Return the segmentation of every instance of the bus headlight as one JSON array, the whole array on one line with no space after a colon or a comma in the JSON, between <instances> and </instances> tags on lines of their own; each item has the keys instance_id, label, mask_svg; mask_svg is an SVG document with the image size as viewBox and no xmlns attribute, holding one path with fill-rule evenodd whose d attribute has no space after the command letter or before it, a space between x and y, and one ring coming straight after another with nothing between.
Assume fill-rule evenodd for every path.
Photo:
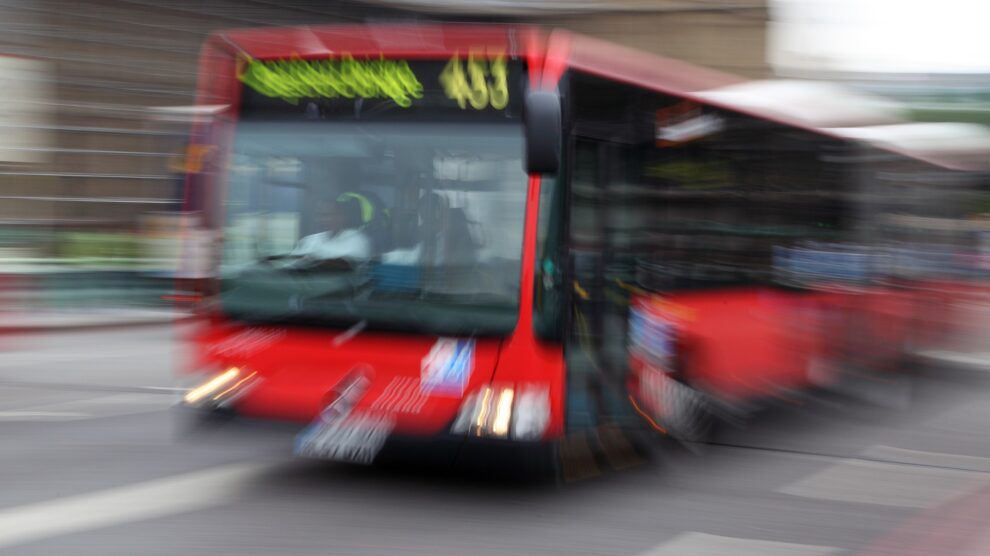
<instances>
[{"instance_id":1,"label":"bus headlight","mask_svg":"<svg viewBox=\"0 0 990 556\"><path fill-rule=\"evenodd\" d=\"M212 405L220 405L241 393L255 380L256 372L246 372L236 367L231 367L223 372L213 376L206 381L186 392L182 399L184 403L191 406Z\"/></svg>"},{"instance_id":2,"label":"bus headlight","mask_svg":"<svg viewBox=\"0 0 990 556\"><path fill-rule=\"evenodd\" d=\"M550 418L550 402L548 388L530 387L520 391L516 401L511 432L513 440L538 440L542 438L549 424Z\"/></svg>"},{"instance_id":3,"label":"bus headlight","mask_svg":"<svg viewBox=\"0 0 990 556\"><path fill-rule=\"evenodd\" d=\"M549 423L549 394L547 389L528 386L519 391L511 386L488 386L466 398L451 429L452 434L468 434L479 437L510 438L517 440L540 440Z\"/></svg>"}]
</instances>

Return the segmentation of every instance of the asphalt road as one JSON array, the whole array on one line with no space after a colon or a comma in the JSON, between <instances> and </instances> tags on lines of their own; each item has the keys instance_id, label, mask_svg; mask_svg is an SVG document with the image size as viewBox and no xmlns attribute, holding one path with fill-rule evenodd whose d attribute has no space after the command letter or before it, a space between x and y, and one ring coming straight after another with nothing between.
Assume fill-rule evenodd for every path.
<instances>
[{"instance_id":1,"label":"asphalt road","mask_svg":"<svg viewBox=\"0 0 990 556\"><path fill-rule=\"evenodd\" d=\"M739 428L727 428L698 453L669 447L622 472L603 467L588 479L557 486L497 482L470 471L408 469L398 466L358 468L299 461L287 456L292 436L283 430L237 426L211 428L189 437L168 409L177 397L172 374L178 355L172 328L153 327L130 330L9 337L0 340L0 554L105 556L110 554L323 555L656 555L731 554L800 555L876 553L876 544L947 525L961 538L985 529L986 513L968 521L946 517L957 502L981 493L990 483L990 375L928 371L908 383L788 404L759 416Z\"/></svg>"}]
</instances>

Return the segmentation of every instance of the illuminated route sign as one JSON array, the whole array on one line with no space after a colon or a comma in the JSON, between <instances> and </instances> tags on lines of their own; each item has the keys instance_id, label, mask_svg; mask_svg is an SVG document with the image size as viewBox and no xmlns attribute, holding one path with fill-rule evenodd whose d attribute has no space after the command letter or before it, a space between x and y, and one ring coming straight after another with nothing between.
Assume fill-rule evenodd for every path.
<instances>
[{"instance_id":1,"label":"illuminated route sign","mask_svg":"<svg viewBox=\"0 0 990 556\"><path fill-rule=\"evenodd\" d=\"M349 54L342 54L339 58L310 60L296 58L279 60L257 60L244 56L239 62L237 75L247 91L249 109L266 106L270 109L279 109L259 97L276 100L283 106L316 102L323 109L342 114L359 102L366 108L384 102L400 109L438 109L495 112L508 110L520 91L520 64L509 62L503 53L478 50L463 54L457 53L444 60L410 60L380 58L358 59Z\"/></svg>"},{"instance_id":2,"label":"illuminated route sign","mask_svg":"<svg viewBox=\"0 0 990 556\"><path fill-rule=\"evenodd\" d=\"M404 107L410 106L413 99L422 97L423 87L407 62L399 60L356 60L346 53L340 60L292 60L260 61L249 59L242 63L238 76L241 81L256 91L268 97L277 97L295 103L301 98L387 98Z\"/></svg>"},{"instance_id":3,"label":"illuminated route sign","mask_svg":"<svg viewBox=\"0 0 990 556\"><path fill-rule=\"evenodd\" d=\"M502 110L509 102L506 61L504 55L498 55L489 61L470 53L465 68L457 55L451 58L440 75L439 80L447 97L457 101L460 108L465 109L469 105L475 109L481 110L489 107Z\"/></svg>"}]
</instances>

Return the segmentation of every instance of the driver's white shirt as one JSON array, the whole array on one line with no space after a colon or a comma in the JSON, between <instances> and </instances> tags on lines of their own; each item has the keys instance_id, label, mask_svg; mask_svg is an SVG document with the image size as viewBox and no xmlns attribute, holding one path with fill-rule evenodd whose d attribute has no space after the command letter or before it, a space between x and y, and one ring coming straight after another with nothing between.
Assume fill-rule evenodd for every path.
<instances>
[{"instance_id":1,"label":"driver's white shirt","mask_svg":"<svg viewBox=\"0 0 990 556\"><path fill-rule=\"evenodd\" d=\"M347 229L334 234L323 232L307 236L301 239L292 253L294 255L307 256L320 259L365 259L371 256L371 246L369 238L362 232L356 229Z\"/></svg>"}]
</instances>

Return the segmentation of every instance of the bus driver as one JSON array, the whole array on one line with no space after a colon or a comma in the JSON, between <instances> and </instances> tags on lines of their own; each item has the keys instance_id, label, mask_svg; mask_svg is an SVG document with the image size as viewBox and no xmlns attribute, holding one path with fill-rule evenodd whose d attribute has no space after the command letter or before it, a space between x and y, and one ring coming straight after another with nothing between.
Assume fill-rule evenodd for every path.
<instances>
[{"instance_id":1,"label":"bus driver","mask_svg":"<svg viewBox=\"0 0 990 556\"><path fill-rule=\"evenodd\" d=\"M311 259L324 260L340 259L357 260L368 259L371 255L371 241L361 229L362 224L361 207L359 202L352 198L341 201L323 201L318 208L317 217L326 230L301 238L291 254Z\"/></svg>"}]
</instances>

